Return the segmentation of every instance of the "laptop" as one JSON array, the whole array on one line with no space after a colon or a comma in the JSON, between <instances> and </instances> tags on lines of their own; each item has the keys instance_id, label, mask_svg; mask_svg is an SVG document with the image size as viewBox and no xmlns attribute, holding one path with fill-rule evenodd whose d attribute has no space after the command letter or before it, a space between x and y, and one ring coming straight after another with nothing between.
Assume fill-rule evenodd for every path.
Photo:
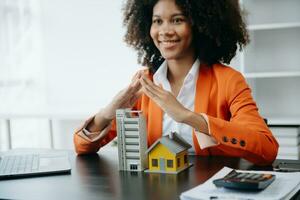
<instances>
[{"instance_id":1,"label":"laptop","mask_svg":"<svg viewBox=\"0 0 300 200\"><path fill-rule=\"evenodd\" d=\"M26 177L41 176L59 174L70 174L71 168L67 152L58 152L54 152L36 153L16 153L6 152L0 153L0 180L3 179L24 178Z\"/></svg>"}]
</instances>

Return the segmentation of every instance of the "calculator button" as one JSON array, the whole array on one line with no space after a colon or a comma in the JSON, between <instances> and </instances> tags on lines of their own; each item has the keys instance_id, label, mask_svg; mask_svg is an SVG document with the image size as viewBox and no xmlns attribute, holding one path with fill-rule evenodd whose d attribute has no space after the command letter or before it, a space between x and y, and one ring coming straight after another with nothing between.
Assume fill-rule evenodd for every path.
<instances>
[{"instance_id":1,"label":"calculator button","mask_svg":"<svg viewBox=\"0 0 300 200\"><path fill-rule=\"evenodd\" d=\"M234 178L238 173L234 170L232 170L227 176L226 174L226 179Z\"/></svg>"},{"instance_id":2,"label":"calculator button","mask_svg":"<svg viewBox=\"0 0 300 200\"><path fill-rule=\"evenodd\" d=\"M243 177L247 179L248 179L252 177L254 174L252 173L248 173L247 176Z\"/></svg>"},{"instance_id":3,"label":"calculator button","mask_svg":"<svg viewBox=\"0 0 300 200\"><path fill-rule=\"evenodd\" d=\"M250 178L254 180L255 180L263 176L260 174L255 174L255 175Z\"/></svg>"},{"instance_id":4,"label":"calculator button","mask_svg":"<svg viewBox=\"0 0 300 200\"><path fill-rule=\"evenodd\" d=\"M245 178L245 176L249 175L246 173L240 173L235 177L238 178Z\"/></svg>"}]
</instances>

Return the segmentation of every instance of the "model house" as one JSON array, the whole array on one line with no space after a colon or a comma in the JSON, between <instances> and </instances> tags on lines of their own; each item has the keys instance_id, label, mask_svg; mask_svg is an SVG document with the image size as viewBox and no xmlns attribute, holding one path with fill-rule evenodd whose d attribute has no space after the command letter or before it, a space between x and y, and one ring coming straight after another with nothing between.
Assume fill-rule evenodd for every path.
<instances>
[{"instance_id":1,"label":"model house","mask_svg":"<svg viewBox=\"0 0 300 200\"><path fill-rule=\"evenodd\" d=\"M178 173L186 169L190 166L188 159L188 149L192 146L186 142L183 138L176 133L172 132L167 136L165 136L156 141L146 152L148 154L148 158L149 168L147 172L170 173Z\"/></svg>"},{"instance_id":2,"label":"model house","mask_svg":"<svg viewBox=\"0 0 300 200\"><path fill-rule=\"evenodd\" d=\"M147 135L146 124L145 119L141 111L133 111L129 109L120 109L116 111L117 129L118 152L119 160L119 170L132 171L143 171L147 166L147 157L146 153L147 147Z\"/></svg>"}]
</instances>

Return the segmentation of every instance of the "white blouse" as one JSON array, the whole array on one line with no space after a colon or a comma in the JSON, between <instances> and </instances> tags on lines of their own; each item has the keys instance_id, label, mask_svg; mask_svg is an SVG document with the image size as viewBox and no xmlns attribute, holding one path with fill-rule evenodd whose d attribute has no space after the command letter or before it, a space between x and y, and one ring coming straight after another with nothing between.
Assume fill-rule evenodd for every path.
<instances>
[{"instance_id":1,"label":"white blouse","mask_svg":"<svg viewBox=\"0 0 300 200\"><path fill-rule=\"evenodd\" d=\"M197 58L190 70L186 76L184 80L183 84L176 98L184 107L194 112L194 104L196 91L196 87L199 71L200 66L200 62ZM195 151L192 134L194 128L184 123L179 123L174 120L165 112L163 115L163 135L167 135L171 132L176 132L188 142L194 148L190 148L189 151L191 153L195 153ZM153 78L154 83L157 85L161 84L164 90L171 92L171 87L169 82L167 78L167 74L168 66L165 60L154 75ZM200 147L204 148L215 145L217 144L215 139L203 133L199 132L195 130L196 136L198 140ZM202 114L207 122L208 122L208 117L204 114Z\"/></svg>"}]
</instances>

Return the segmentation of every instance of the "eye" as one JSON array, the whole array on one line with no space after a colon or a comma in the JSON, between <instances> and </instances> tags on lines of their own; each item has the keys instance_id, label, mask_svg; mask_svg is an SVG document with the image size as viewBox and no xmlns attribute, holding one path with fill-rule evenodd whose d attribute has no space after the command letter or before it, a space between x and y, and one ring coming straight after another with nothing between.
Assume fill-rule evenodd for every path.
<instances>
[{"instance_id":1,"label":"eye","mask_svg":"<svg viewBox=\"0 0 300 200\"><path fill-rule=\"evenodd\" d=\"M157 24L158 25L162 24L162 20L157 18L158 19L153 19L152 22L152 24Z\"/></svg>"},{"instance_id":2,"label":"eye","mask_svg":"<svg viewBox=\"0 0 300 200\"><path fill-rule=\"evenodd\" d=\"M172 21L173 24L180 24L185 21L184 18L176 17L178 18L174 18Z\"/></svg>"}]
</instances>

